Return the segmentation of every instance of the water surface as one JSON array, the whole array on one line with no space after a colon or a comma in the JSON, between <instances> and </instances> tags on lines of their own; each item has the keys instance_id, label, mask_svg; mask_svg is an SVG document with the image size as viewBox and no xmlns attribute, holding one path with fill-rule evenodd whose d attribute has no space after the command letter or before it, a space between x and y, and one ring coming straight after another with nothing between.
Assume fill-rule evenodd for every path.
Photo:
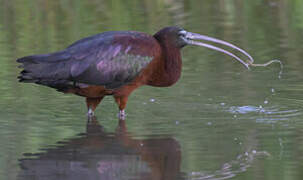
<instances>
[{"instance_id":1,"label":"water surface","mask_svg":"<svg viewBox=\"0 0 303 180\"><path fill-rule=\"evenodd\" d=\"M302 55L303 3L299 1L276 0L268 1L230 0L195 1L169 0L145 1L38 1L0 0L0 166L0 179L82 179L86 176L90 179L241 179L303 179L303 158L303 121ZM265 68L253 68L249 71L236 61L222 54L200 47L187 47L183 49L183 66L182 77L176 85L169 88L142 87L135 91L128 100L126 122L119 122L117 116L118 108L111 97L106 97L96 111L97 119L87 125L86 108L83 98L71 95L65 95L49 88L32 84L19 84L16 78L19 71L15 59L26 55L51 52L62 49L78 39L108 30L134 30L147 32L152 34L167 25L179 25L189 31L200 33L229 41L248 51L258 64L273 59L281 59L284 64L284 72L279 80L279 65L275 64Z\"/></svg>"}]
</instances>

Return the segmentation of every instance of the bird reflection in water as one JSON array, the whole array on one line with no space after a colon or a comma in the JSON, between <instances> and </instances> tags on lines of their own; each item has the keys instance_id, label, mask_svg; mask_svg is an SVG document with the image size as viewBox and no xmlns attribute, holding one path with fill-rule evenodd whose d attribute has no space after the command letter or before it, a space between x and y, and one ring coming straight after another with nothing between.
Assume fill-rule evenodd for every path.
<instances>
[{"instance_id":1,"label":"bird reflection in water","mask_svg":"<svg viewBox=\"0 0 303 180\"><path fill-rule=\"evenodd\" d=\"M174 139L169 137L165 138L143 139L145 140L134 139L127 131L125 121L120 120L115 133L109 133L104 131L102 126L98 122L94 116L87 124L87 132L81 134L76 137L63 142L58 142L58 147L46 149L45 152L37 154L24 154L25 158L20 160L20 164L21 170L17 179L27 180L28 179L46 179L67 180L71 179L76 180L85 179L92 180L96 179L109 180L161 180L172 180L181 179L180 167L181 157L180 144Z\"/></svg>"}]
</instances>

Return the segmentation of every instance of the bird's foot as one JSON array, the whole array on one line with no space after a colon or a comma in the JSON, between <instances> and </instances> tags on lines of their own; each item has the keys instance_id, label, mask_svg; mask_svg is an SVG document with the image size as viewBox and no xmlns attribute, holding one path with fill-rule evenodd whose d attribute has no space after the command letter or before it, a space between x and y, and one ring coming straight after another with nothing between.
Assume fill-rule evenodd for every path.
<instances>
[{"instance_id":1,"label":"bird's foot","mask_svg":"<svg viewBox=\"0 0 303 180\"><path fill-rule=\"evenodd\" d=\"M96 118L97 117L93 115L91 116L88 115L87 118L87 127L89 125L93 125L97 123L98 123Z\"/></svg>"},{"instance_id":2,"label":"bird's foot","mask_svg":"<svg viewBox=\"0 0 303 180\"><path fill-rule=\"evenodd\" d=\"M87 114L88 117L93 117L94 116L94 112L90 107Z\"/></svg>"},{"instance_id":3,"label":"bird's foot","mask_svg":"<svg viewBox=\"0 0 303 180\"><path fill-rule=\"evenodd\" d=\"M120 110L118 116L119 119L121 120L125 120L126 115L125 110Z\"/></svg>"},{"instance_id":4,"label":"bird's foot","mask_svg":"<svg viewBox=\"0 0 303 180\"><path fill-rule=\"evenodd\" d=\"M95 119L96 118L94 114L94 111L93 110L89 108L87 115L88 120L87 123L89 123Z\"/></svg>"}]
</instances>

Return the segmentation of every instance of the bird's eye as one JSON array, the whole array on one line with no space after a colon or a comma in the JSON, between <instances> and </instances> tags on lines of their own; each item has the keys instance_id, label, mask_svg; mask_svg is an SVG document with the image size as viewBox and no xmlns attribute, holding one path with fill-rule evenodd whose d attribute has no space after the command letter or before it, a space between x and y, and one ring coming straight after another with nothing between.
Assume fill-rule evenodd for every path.
<instances>
[{"instance_id":1,"label":"bird's eye","mask_svg":"<svg viewBox=\"0 0 303 180\"><path fill-rule=\"evenodd\" d=\"M182 31L179 31L178 35L181 37L185 37L186 35L186 31L184 30L180 30Z\"/></svg>"}]
</instances>

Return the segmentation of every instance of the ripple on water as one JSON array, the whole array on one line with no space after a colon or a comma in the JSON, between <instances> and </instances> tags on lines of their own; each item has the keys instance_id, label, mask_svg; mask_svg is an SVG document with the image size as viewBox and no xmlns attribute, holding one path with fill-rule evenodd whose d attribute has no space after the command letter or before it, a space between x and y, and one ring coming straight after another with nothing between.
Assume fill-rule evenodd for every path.
<instances>
[{"instance_id":1,"label":"ripple on water","mask_svg":"<svg viewBox=\"0 0 303 180\"><path fill-rule=\"evenodd\" d=\"M221 166L221 168L213 172L192 172L188 174L189 179L194 180L218 180L229 179L235 176L240 173L247 171L248 168L253 164L254 160L261 157L266 158L271 156L268 152L264 151L260 151L252 150L251 151L247 151L242 154L239 154L235 159L225 163Z\"/></svg>"},{"instance_id":2,"label":"ripple on water","mask_svg":"<svg viewBox=\"0 0 303 180\"><path fill-rule=\"evenodd\" d=\"M226 111L235 115L239 114L246 115L244 114L249 114L252 119L256 119L258 123L259 122L271 122L283 120L289 120L290 118L299 116L302 114L299 110L295 109L285 109L277 107L272 106L272 107L255 106L247 105L245 106L237 106L225 107L227 108ZM255 116L251 115L254 114L255 114Z\"/></svg>"}]
</instances>

